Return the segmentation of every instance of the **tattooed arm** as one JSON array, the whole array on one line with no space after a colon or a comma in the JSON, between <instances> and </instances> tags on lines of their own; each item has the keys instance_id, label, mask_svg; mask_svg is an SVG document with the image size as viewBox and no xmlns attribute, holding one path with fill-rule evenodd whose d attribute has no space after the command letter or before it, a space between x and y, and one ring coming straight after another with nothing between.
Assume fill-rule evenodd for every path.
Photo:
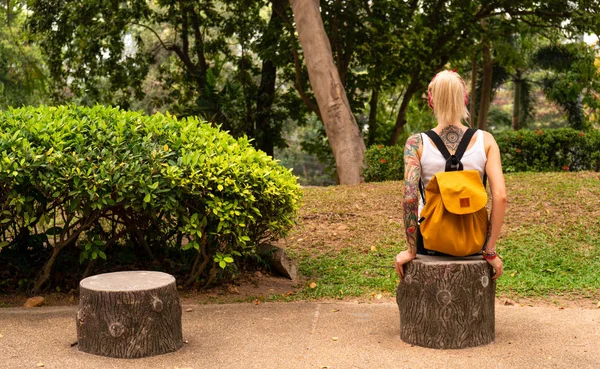
<instances>
[{"instance_id":1,"label":"tattooed arm","mask_svg":"<svg viewBox=\"0 0 600 369\"><path fill-rule=\"evenodd\" d=\"M405 191L403 204L405 232L407 237L408 249L412 254L416 254L416 236L418 209L419 184L421 173L421 169L420 160L418 156L418 151L421 144L421 134L415 134L408 138L405 146L404 155L404 164L405 168L404 181Z\"/></svg>"},{"instance_id":2,"label":"tattooed arm","mask_svg":"<svg viewBox=\"0 0 600 369\"><path fill-rule=\"evenodd\" d=\"M421 134L414 134L408 138L405 146L404 155L405 170L404 177L405 192L403 204L405 229L407 240L408 250L402 252L397 255L395 261L397 273L401 279L404 276L403 265L416 257L416 237L419 197L419 182L421 174L421 168L419 156L419 152L422 146Z\"/></svg>"}]
</instances>

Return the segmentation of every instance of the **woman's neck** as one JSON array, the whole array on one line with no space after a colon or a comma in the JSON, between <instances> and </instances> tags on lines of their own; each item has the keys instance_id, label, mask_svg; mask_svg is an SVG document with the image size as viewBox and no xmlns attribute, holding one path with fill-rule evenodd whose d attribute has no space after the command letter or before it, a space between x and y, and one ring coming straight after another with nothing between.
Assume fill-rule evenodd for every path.
<instances>
[{"instance_id":1,"label":"woman's neck","mask_svg":"<svg viewBox=\"0 0 600 369\"><path fill-rule=\"evenodd\" d=\"M460 122L450 123L446 123L438 122L438 124L436 127L436 129L442 130L448 127L453 127L457 128L461 130L467 128Z\"/></svg>"}]
</instances>

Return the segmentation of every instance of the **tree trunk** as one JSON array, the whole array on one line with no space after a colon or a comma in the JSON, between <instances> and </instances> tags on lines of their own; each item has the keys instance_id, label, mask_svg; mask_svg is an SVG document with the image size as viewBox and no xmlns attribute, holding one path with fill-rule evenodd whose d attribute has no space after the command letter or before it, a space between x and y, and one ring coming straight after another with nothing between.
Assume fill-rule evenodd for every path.
<instances>
[{"instance_id":1,"label":"tree trunk","mask_svg":"<svg viewBox=\"0 0 600 369\"><path fill-rule=\"evenodd\" d=\"M6 0L6 24L9 28L11 25L12 17L11 0Z\"/></svg>"},{"instance_id":2,"label":"tree trunk","mask_svg":"<svg viewBox=\"0 0 600 369\"><path fill-rule=\"evenodd\" d=\"M264 58L262 64L260 85L258 91L256 106L256 125L255 134L257 147L268 155L273 157L274 153L273 127L271 125L271 111L275 95L276 73L276 67L272 60ZM269 45L277 43L283 26L281 17L278 16L274 10L271 15L265 35L262 42ZM273 7L280 7L285 0L274 0Z\"/></svg>"},{"instance_id":3,"label":"tree trunk","mask_svg":"<svg viewBox=\"0 0 600 369\"><path fill-rule=\"evenodd\" d=\"M321 19L319 0L290 0L300 43L305 56L310 82L316 97L326 133L334 155L340 184L358 184L361 180L361 172L364 160L365 145L354 116L351 111L345 91L340 79L338 71L333 61L331 47Z\"/></svg>"},{"instance_id":4,"label":"tree trunk","mask_svg":"<svg viewBox=\"0 0 600 369\"><path fill-rule=\"evenodd\" d=\"M420 87L419 76L418 72L412 75L411 81L404 95L398 114L395 125L395 127L390 140L390 145L392 146L396 145L400 135L406 123L406 114L410 101L415 93L417 92Z\"/></svg>"},{"instance_id":5,"label":"tree trunk","mask_svg":"<svg viewBox=\"0 0 600 369\"><path fill-rule=\"evenodd\" d=\"M416 259L405 265L405 276L397 288L397 301L400 312L401 339L407 343L431 348L446 349L456 349L483 345L493 342L495 333L495 283L492 279L492 268L481 256L461 258L428 256L419 255Z\"/></svg>"},{"instance_id":6,"label":"tree trunk","mask_svg":"<svg viewBox=\"0 0 600 369\"><path fill-rule=\"evenodd\" d=\"M368 128L368 146L373 145L377 136L377 108L379 92L379 88L373 88L372 95L369 104L370 111L369 109Z\"/></svg>"},{"instance_id":7,"label":"tree trunk","mask_svg":"<svg viewBox=\"0 0 600 369\"><path fill-rule=\"evenodd\" d=\"M272 61L268 60L264 60L262 66L261 81L258 92L256 110L256 127L255 132L257 148L263 151L270 156L274 155L273 131L271 125L270 119L271 108L274 100L276 77L276 68Z\"/></svg>"},{"instance_id":8,"label":"tree trunk","mask_svg":"<svg viewBox=\"0 0 600 369\"><path fill-rule=\"evenodd\" d=\"M478 66L477 60L478 52L475 52L472 60L471 83L470 109L469 113L470 117L471 127L475 127L474 126L477 121L476 118L476 102L477 98L476 94L476 90L478 74L477 72Z\"/></svg>"},{"instance_id":9,"label":"tree trunk","mask_svg":"<svg viewBox=\"0 0 600 369\"><path fill-rule=\"evenodd\" d=\"M174 277L167 274L158 272L132 271L103 274L83 279L80 284L80 300L76 323L79 350L92 354L120 358L138 358L162 354L178 350L183 344L181 318L181 307Z\"/></svg>"},{"instance_id":10,"label":"tree trunk","mask_svg":"<svg viewBox=\"0 0 600 369\"><path fill-rule=\"evenodd\" d=\"M491 103L493 68L493 60L491 56L491 50L489 40L484 40L482 49L483 59L483 73L482 86L480 100L480 106L478 114L478 129L486 130L488 113Z\"/></svg>"},{"instance_id":11,"label":"tree trunk","mask_svg":"<svg viewBox=\"0 0 600 369\"><path fill-rule=\"evenodd\" d=\"M522 108L522 86L521 73L517 71L514 81L514 92L513 109L512 126L513 130L519 130L521 127Z\"/></svg>"}]
</instances>

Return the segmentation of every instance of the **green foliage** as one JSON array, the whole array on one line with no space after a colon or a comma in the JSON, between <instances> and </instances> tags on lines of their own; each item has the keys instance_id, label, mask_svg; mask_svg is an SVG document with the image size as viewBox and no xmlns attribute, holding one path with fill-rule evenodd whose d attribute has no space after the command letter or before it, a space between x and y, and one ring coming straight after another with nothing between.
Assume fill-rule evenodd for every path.
<instances>
[{"instance_id":1,"label":"green foliage","mask_svg":"<svg viewBox=\"0 0 600 369\"><path fill-rule=\"evenodd\" d=\"M395 180L402 180L404 177L404 166L403 147L398 145L393 146L373 145L366 150L365 157L365 165L363 171L364 182L377 182Z\"/></svg>"},{"instance_id":2,"label":"green foliage","mask_svg":"<svg viewBox=\"0 0 600 369\"><path fill-rule=\"evenodd\" d=\"M513 172L532 171L537 172L560 171L578 171L587 170L600 171L600 131L596 130L584 132L568 128L537 130L501 131L494 134L501 153L504 172ZM393 146L373 145L366 151L363 174L365 182L376 182L403 179L403 152L401 146Z\"/></svg>"},{"instance_id":3,"label":"green foliage","mask_svg":"<svg viewBox=\"0 0 600 369\"><path fill-rule=\"evenodd\" d=\"M220 125L236 137L246 135L254 139L251 143L271 155L274 147L285 146L281 136L281 121L298 111L302 111L300 98L287 92L289 85L277 90L275 83L282 85L279 77L289 82L293 77L278 73L290 68L293 59L281 37L293 35L273 9L275 5L265 1L207 0L157 1L135 0L124 2L85 0L61 0L49 2L45 0L31 0L28 4L29 11L28 26L40 44L47 59L52 79L55 100L61 103L72 102L88 105L96 103L115 105L128 109L132 107L144 108L146 112L169 111L180 117L197 116Z\"/></svg>"},{"instance_id":4,"label":"green foliage","mask_svg":"<svg viewBox=\"0 0 600 369\"><path fill-rule=\"evenodd\" d=\"M559 171L574 171L589 170L600 171L600 131L596 130L584 132L568 128L536 130L523 130L497 133L495 137L500 149L504 172L511 172L532 171L536 172Z\"/></svg>"},{"instance_id":5,"label":"green foliage","mask_svg":"<svg viewBox=\"0 0 600 369\"><path fill-rule=\"evenodd\" d=\"M592 127L586 119L583 105L594 110L600 108L600 103L597 98L600 87L600 75L595 65L596 55L595 49L582 42L572 42L547 46L539 49L533 57L533 63L548 71L547 75L541 81L544 93L550 101L554 102L563 108L567 115L569 127L584 131Z\"/></svg>"},{"instance_id":6,"label":"green foliage","mask_svg":"<svg viewBox=\"0 0 600 369\"><path fill-rule=\"evenodd\" d=\"M13 107L18 107L26 105L38 105L45 99L46 86L46 72L39 46L28 42L28 32L22 28L25 21L24 1L15 1L5 3L11 7L8 11L5 6L0 8L0 108Z\"/></svg>"},{"instance_id":7,"label":"green foliage","mask_svg":"<svg viewBox=\"0 0 600 369\"><path fill-rule=\"evenodd\" d=\"M60 106L50 107L11 109L0 113L0 229L4 248L17 248L22 241L23 234L43 235L55 255L63 248L80 250L80 261L110 258L116 243L136 244L144 247L149 253L164 254L166 248L182 249L186 271L197 280L206 275L209 269L235 264L232 257L252 254L257 243L285 235L292 225L298 208L299 188L293 175L264 153L254 149L246 138L234 139L230 135L195 118L177 119L167 114L146 115L99 106L91 107ZM50 259L35 284L38 289L48 280L54 259Z\"/></svg>"}]
</instances>

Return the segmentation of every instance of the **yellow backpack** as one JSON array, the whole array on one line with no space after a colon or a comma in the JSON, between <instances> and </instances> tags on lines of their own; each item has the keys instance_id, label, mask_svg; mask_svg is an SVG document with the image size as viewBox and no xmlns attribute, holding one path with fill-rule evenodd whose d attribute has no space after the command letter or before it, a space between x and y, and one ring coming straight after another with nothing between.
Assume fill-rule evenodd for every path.
<instances>
[{"instance_id":1,"label":"yellow backpack","mask_svg":"<svg viewBox=\"0 0 600 369\"><path fill-rule=\"evenodd\" d=\"M487 201L487 194L478 170L463 170L463 165L460 161L475 131L469 128L465 133L454 155L450 154L439 136L432 130L424 132L431 138L447 161L445 171L437 173L432 177L426 188L423 200L424 204L419 221L419 235L424 249L454 256L466 256L481 252L487 238L488 216L486 207ZM424 191L421 184L421 197Z\"/></svg>"}]
</instances>

